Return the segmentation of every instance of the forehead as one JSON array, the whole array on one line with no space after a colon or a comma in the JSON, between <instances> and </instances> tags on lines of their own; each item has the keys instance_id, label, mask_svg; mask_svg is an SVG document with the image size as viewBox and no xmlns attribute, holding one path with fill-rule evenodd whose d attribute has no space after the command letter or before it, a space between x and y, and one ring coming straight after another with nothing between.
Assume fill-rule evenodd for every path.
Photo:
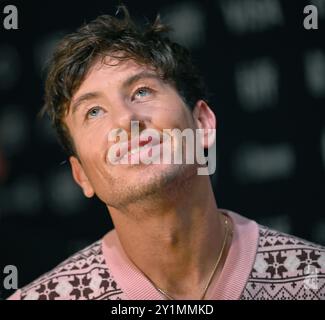
<instances>
[{"instance_id":1,"label":"forehead","mask_svg":"<svg viewBox=\"0 0 325 320\"><path fill-rule=\"evenodd\" d=\"M101 90L101 88L114 87L122 85L129 77L138 73L145 72L149 72L158 75L154 68L146 65L142 65L132 60L121 61L110 57L106 57L103 61L97 60L87 73L85 77L78 90L74 94L72 98L84 93L84 92L97 91Z\"/></svg>"}]
</instances>

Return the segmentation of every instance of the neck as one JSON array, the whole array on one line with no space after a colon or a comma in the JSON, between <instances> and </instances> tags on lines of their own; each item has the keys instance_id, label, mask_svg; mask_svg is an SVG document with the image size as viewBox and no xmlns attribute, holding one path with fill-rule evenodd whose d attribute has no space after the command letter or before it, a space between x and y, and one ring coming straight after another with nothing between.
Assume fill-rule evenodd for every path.
<instances>
[{"instance_id":1,"label":"neck","mask_svg":"<svg viewBox=\"0 0 325 320\"><path fill-rule=\"evenodd\" d=\"M198 294L202 291L209 277L221 250L225 233L223 216L218 212L209 177L205 176L196 176L189 179L175 192L175 187L157 200L153 201L143 201L123 209L109 208L115 228L125 252L134 264L157 286L176 296L186 297L184 295L189 292L194 292L193 287L197 289Z\"/></svg>"}]
</instances>

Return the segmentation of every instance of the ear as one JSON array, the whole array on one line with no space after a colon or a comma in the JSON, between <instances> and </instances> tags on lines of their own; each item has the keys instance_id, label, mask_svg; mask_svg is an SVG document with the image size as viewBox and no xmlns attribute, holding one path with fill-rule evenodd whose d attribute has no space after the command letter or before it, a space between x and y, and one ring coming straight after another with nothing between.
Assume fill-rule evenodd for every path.
<instances>
[{"instance_id":1,"label":"ear","mask_svg":"<svg viewBox=\"0 0 325 320\"><path fill-rule=\"evenodd\" d=\"M72 171L72 174L75 181L82 189L85 196L89 198L93 197L94 195L94 190L86 174L85 173L83 168L80 162L76 157L72 156L69 159Z\"/></svg>"},{"instance_id":2,"label":"ear","mask_svg":"<svg viewBox=\"0 0 325 320\"><path fill-rule=\"evenodd\" d=\"M201 142L203 147L207 149L212 146L215 141L216 135L216 118L214 113L209 106L204 100L199 100L196 104L192 114L193 114L193 118L197 128L202 130Z\"/></svg>"}]
</instances>

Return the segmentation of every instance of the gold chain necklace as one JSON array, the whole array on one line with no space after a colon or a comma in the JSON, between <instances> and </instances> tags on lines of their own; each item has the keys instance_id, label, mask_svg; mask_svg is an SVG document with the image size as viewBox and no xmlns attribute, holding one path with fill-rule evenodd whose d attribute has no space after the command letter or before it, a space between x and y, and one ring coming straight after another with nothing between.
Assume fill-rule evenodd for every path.
<instances>
[{"instance_id":1,"label":"gold chain necklace","mask_svg":"<svg viewBox=\"0 0 325 320\"><path fill-rule=\"evenodd\" d=\"M200 299L198 300L203 300L210 285L214 274L215 274L216 271L220 261L223 255L224 250L226 246L228 236L229 232L229 225L227 217L225 219L225 224L226 232L223 241L222 247L220 253L213 269L206 286ZM155 285L151 279L145 275L146 277L156 289L158 291L168 299L171 300L175 300L174 298L165 291Z\"/></svg>"}]
</instances>

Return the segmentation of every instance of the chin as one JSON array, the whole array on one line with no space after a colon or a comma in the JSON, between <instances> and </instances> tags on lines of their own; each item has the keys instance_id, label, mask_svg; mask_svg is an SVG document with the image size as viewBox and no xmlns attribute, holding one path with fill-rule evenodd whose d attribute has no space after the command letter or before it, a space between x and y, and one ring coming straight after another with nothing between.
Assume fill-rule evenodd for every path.
<instances>
[{"instance_id":1,"label":"chin","mask_svg":"<svg viewBox=\"0 0 325 320\"><path fill-rule=\"evenodd\" d=\"M133 203L138 203L142 201L149 201L154 197L161 197L165 193L174 192L176 188L183 184L191 177L197 174L197 170L195 165L173 164L159 164L143 165L137 168L128 168L122 172L122 170L113 178L106 190L109 190L109 196L106 192L104 199L102 201L115 208L124 207Z\"/></svg>"}]
</instances>

